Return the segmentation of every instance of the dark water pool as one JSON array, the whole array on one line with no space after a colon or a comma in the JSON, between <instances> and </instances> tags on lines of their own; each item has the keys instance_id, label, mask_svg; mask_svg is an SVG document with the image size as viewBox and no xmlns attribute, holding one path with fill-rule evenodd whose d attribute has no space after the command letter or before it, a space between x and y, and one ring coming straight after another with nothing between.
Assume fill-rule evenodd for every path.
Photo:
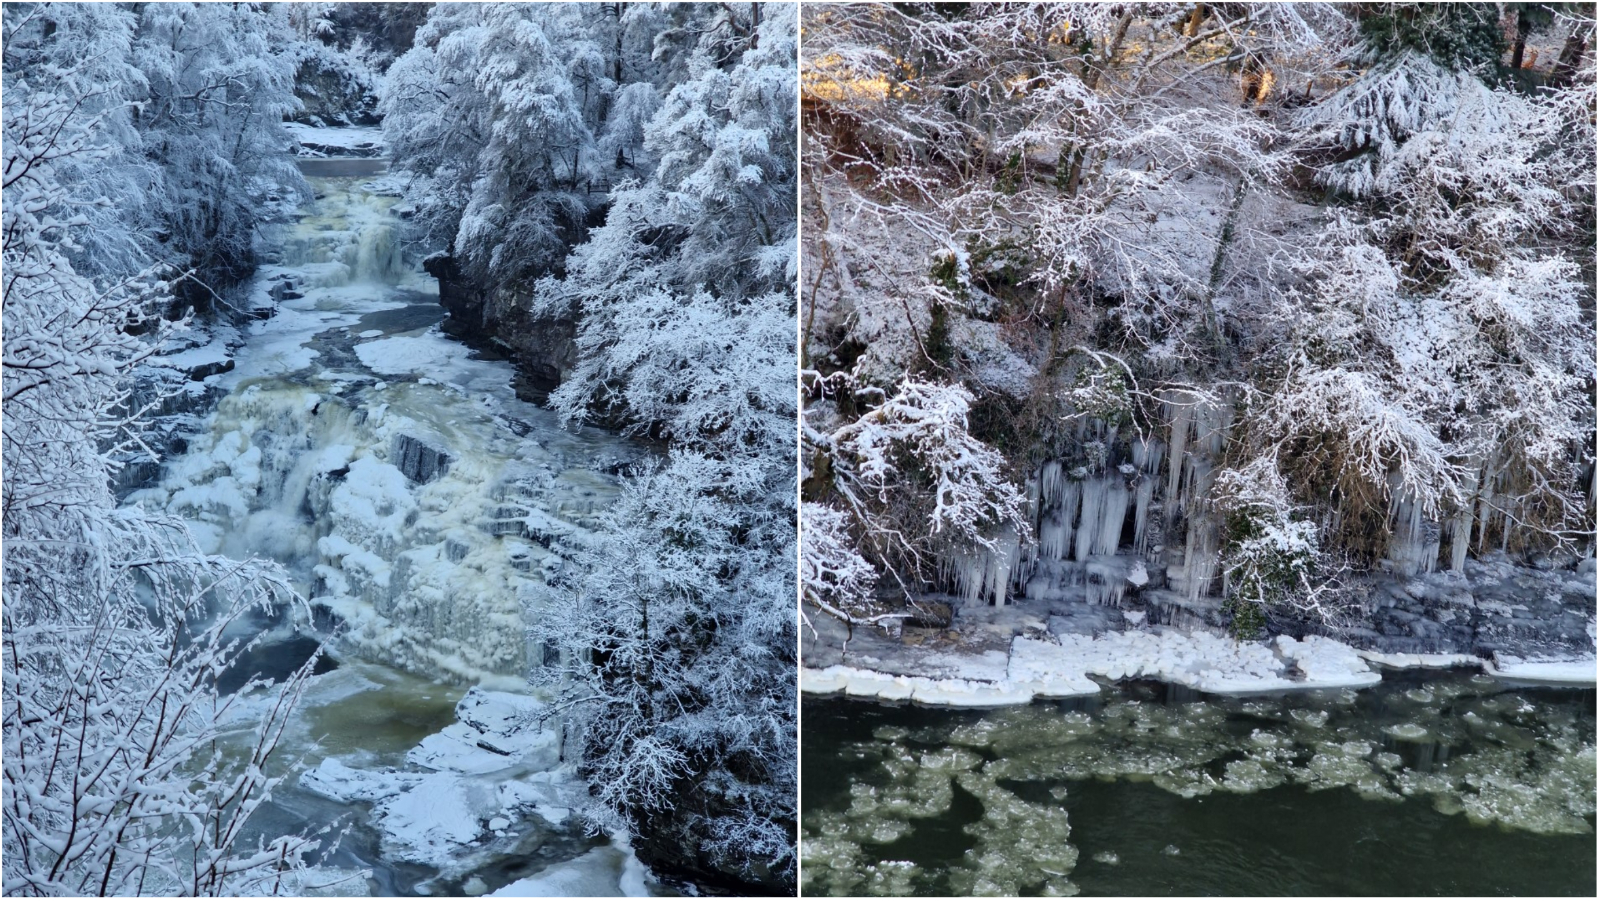
<instances>
[{"instance_id":1,"label":"dark water pool","mask_svg":"<svg viewBox=\"0 0 1600 901\"><path fill-rule=\"evenodd\" d=\"M805 894L1368 895L1595 895L1595 691L1512 688L1484 677L1449 676L1428 681L1402 678L1372 689L1245 699L1209 697L1150 684L1129 686L1083 701L981 712L899 708L836 699L806 700L803 711L803 886Z\"/></svg>"}]
</instances>

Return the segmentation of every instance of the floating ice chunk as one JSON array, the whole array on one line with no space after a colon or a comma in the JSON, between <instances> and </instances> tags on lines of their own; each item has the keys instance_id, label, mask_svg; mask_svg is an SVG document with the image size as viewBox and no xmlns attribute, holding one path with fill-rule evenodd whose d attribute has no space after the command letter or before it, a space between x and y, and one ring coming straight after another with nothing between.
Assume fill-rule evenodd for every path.
<instances>
[{"instance_id":1,"label":"floating ice chunk","mask_svg":"<svg viewBox=\"0 0 1600 901\"><path fill-rule=\"evenodd\" d=\"M546 705L535 697L473 688L457 705L457 722L426 738L406 755L408 762L435 770L474 774L489 773L516 767L524 771L544 771L557 766L560 759L560 735L557 730L544 728L538 720Z\"/></svg>"},{"instance_id":2,"label":"floating ice chunk","mask_svg":"<svg viewBox=\"0 0 1600 901\"><path fill-rule=\"evenodd\" d=\"M340 802L363 801L374 802L396 795L414 787L424 778L423 774L402 772L386 768L378 771L354 769L333 758L326 758L315 768L302 773L299 780L300 787L315 794Z\"/></svg>"},{"instance_id":3,"label":"floating ice chunk","mask_svg":"<svg viewBox=\"0 0 1600 901\"><path fill-rule=\"evenodd\" d=\"M436 334L430 334L419 337L401 336L366 342L355 346L356 355L366 367L376 373L387 376L432 375L458 368L467 361L471 350L464 345Z\"/></svg>"},{"instance_id":4,"label":"floating ice chunk","mask_svg":"<svg viewBox=\"0 0 1600 901\"><path fill-rule=\"evenodd\" d=\"M1430 735L1428 730L1416 724L1406 723L1404 724L1395 724L1385 727L1384 732L1397 739L1404 741L1416 742L1428 739Z\"/></svg>"},{"instance_id":5,"label":"floating ice chunk","mask_svg":"<svg viewBox=\"0 0 1600 901\"><path fill-rule=\"evenodd\" d=\"M593 849L576 859L552 865L534 875L520 879L492 893L487 897L526 898L549 897L642 897L647 895L642 867L628 850L613 845Z\"/></svg>"}]
</instances>

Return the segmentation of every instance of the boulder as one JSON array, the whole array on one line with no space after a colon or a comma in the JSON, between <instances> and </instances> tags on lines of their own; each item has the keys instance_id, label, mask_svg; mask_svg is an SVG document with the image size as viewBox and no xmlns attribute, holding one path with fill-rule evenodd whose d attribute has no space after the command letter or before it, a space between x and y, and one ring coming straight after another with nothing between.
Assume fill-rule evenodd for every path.
<instances>
[{"instance_id":1,"label":"boulder","mask_svg":"<svg viewBox=\"0 0 1600 901\"><path fill-rule=\"evenodd\" d=\"M390 460L410 481L425 484L446 473L453 459L450 454L432 446L412 435L399 434L391 441Z\"/></svg>"}]
</instances>

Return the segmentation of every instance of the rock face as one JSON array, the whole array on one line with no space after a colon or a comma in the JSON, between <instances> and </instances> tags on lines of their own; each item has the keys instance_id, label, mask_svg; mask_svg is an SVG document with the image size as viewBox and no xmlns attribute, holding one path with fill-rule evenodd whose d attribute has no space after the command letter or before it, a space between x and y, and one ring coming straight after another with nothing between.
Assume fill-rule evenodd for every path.
<instances>
[{"instance_id":1,"label":"rock face","mask_svg":"<svg viewBox=\"0 0 1600 901\"><path fill-rule=\"evenodd\" d=\"M449 254L434 254L423 261L423 268L438 281L440 302L449 315L443 326L446 332L470 344L506 355L516 365L521 376L518 393L535 402L542 402L576 364L578 353L575 342L576 322L569 318L539 318L526 309L526 299L505 288L485 289L468 278Z\"/></svg>"},{"instance_id":2,"label":"rock face","mask_svg":"<svg viewBox=\"0 0 1600 901\"><path fill-rule=\"evenodd\" d=\"M391 462L411 481L421 484L427 483L446 473L453 458L447 452L433 447L416 437L406 434L399 434L392 439L390 455Z\"/></svg>"},{"instance_id":3,"label":"rock face","mask_svg":"<svg viewBox=\"0 0 1600 901\"><path fill-rule=\"evenodd\" d=\"M1355 646L1390 653L1462 653L1482 658L1564 656L1594 652L1594 642L1588 630L1595 617L1595 576L1592 560L1573 569L1543 569L1516 565L1502 554L1491 554L1482 559L1467 559L1462 573L1438 572L1405 579L1376 579L1369 601L1367 621L1349 629L1345 639Z\"/></svg>"},{"instance_id":4,"label":"rock face","mask_svg":"<svg viewBox=\"0 0 1600 901\"><path fill-rule=\"evenodd\" d=\"M296 121L314 125L379 125L381 120L376 111L377 97L367 86L359 83L352 75L327 64L326 58L312 58L302 62L296 77L295 94L304 107L295 117Z\"/></svg>"},{"instance_id":5,"label":"rock face","mask_svg":"<svg viewBox=\"0 0 1600 901\"><path fill-rule=\"evenodd\" d=\"M1462 655L1480 658L1569 658L1593 653L1594 643L1589 631L1596 617L1595 574L1592 560L1573 568L1540 568L1516 563L1496 552L1481 559L1467 559L1462 573L1438 572L1405 577L1382 573L1369 576L1361 584L1366 598L1361 612L1328 633L1356 648L1385 654ZM1045 610L1051 633L1100 636L1150 625L1217 631L1226 630L1229 619L1218 598L1189 599L1171 590L1130 591L1113 604L1085 602L1074 597L1042 603L1017 601L1018 610ZM1314 624L1274 615L1269 631L1301 636L1323 631Z\"/></svg>"}]
</instances>

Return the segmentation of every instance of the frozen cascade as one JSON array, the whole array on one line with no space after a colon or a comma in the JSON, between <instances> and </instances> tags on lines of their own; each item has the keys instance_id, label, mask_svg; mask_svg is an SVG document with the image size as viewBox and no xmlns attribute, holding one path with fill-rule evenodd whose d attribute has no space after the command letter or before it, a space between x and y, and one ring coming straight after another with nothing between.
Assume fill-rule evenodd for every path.
<instances>
[{"instance_id":1,"label":"frozen cascade","mask_svg":"<svg viewBox=\"0 0 1600 901\"><path fill-rule=\"evenodd\" d=\"M592 430L564 432L551 414L515 398L509 364L471 359L469 350L438 333L433 280L404 265L388 209L394 201L379 184L359 178L313 178L319 200L283 238L283 263L263 269L256 290L287 285L278 315L253 325L233 371L214 379L225 395L154 486L130 494L129 500L184 515L207 550L238 557L266 553L287 565L304 595L345 625L336 642L340 651L436 678L520 688L525 668L542 660L524 641L524 598L529 587L565 567L572 548L592 532L617 490L613 479L590 461L635 455L625 440Z\"/></svg>"},{"instance_id":2,"label":"frozen cascade","mask_svg":"<svg viewBox=\"0 0 1600 901\"><path fill-rule=\"evenodd\" d=\"M415 273L406 264L399 239L398 224L389 211L398 199L363 179L312 179L320 201L283 240L283 269L296 273L306 285L329 288L365 284L398 285Z\"/></svg>"},{"instance_id":3,"label":"frozen cascade","mask_svg":"<svg viewBox=\"0 0 1600 901\"><path fill-rule=\"evenodd\" d=\"M555 415L517 399L510 364L483 360L440 332L436 282L403 259L380 160L339 160L340 177L308 177L316 196L295 224L266 235L266 258L243 308L275 312L246 326L230 370L196 375L182 408L160 407L173 437L168 458L129 482L125 499L185 517L203 550L235 557L271 556L284 564L296 589L313 604L310 625L294 610L239 622L239 639L261 641L252 659L297 666L309 651L303 630L326 633L337 666L314 677L285 731L281 759L298 761L310 771L279 786L248 825L244 845L304 828L315 832L337 815L355 824L324 868L369 871L348 893L457 895L499 890L534 851L560 873L596 845L570 815L587 791L562 749L562 727L487 713L538 709L525 676L546 657L525 641L526 591L565 569L618 493L612 473L642 453L638 446L598 430L563 431ZM222 741L224 753L243 753L261 712L248 701L233 709L237 729ZM601 849L629 867L639 867L625 843Z\"/></svg>"},{"instance_id":4,"label":"frozen cascade","mask_svg":"<svg viewBox=\"0 0 1600 901\"><path fill-rule=\"evenodd\" d=\"M1091 467L1061 458L1044 462L1026 483L1037 544L1030 549L1004 544L998 553L956 553L941 563L940 579L966 602L1004 604L1006 579L1027 598L1118 605L1130 586L1159 590L1169 582L1187 607L1212 592L1218 573L1220 530L1209 508L1208 498L1233 416L1232 406L1199 403L1175 391L1162 406L1169 428L1165 442L1154 436L1132 436L1119 444L1116 431L1101 424L1080 425L1078 431ZM1174 545L1166 531L1181 528L1182 545Z\"/></svg>"}]
</instances>

